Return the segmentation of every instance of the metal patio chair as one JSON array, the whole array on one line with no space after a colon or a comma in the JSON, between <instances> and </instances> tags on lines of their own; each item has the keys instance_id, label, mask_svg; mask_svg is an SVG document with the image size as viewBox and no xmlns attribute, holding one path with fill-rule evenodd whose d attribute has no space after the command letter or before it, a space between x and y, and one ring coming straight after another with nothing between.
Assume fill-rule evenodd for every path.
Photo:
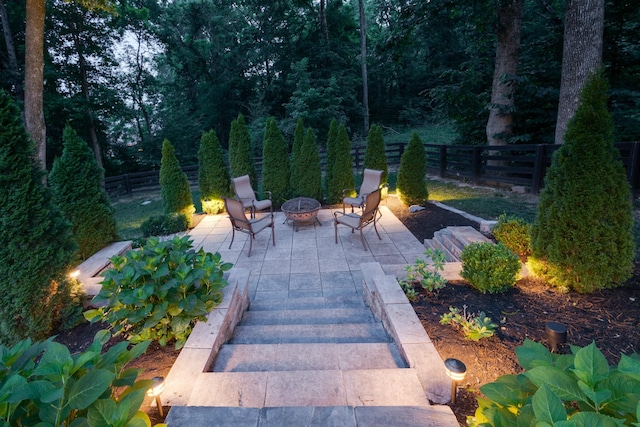
<instances>
[{"instance_id":1,"label":"metal patio chair","mask_svg":"<svg viewBox=\"0 0 640 427\"><path fill-rule=\"evenodd\" d=\"M351 212L354 212L354 207L362 208L365 203L366 196L376 190L380 188L383 171L382 170L364 169L363 180L357 195L356 197L346 197L346 195L349 191L353 191L355 189L343 189L343 214L347 205L351 205Z\"/></svg>"},{"instance_id":2,"label":"metal patio chair","mask_svg":"<svg viewBox=\"0 0 640 427\"><path fill-rule=\"evenodd\" d=\"M255 235L266 228L271 227L271 236L274 247L275 245L274 222L274 217L273 212L260 218L253 218L247 219L244 206L242 202L237 200L224 197L225 208L232 225L232 237L229 249L231 249L235 236L235 232L237 231L249 234L250 248L249 246L248 257L250 257L252 247L252 243L255 238Z\"/></svg>"},{"instance_id":3,"label":"metal patio chair","mask_svg":"<svg viewBox=\"0 0 640 427\"><path fill-rule=\"evenodd\" d=\"M335 243L338 244L338 224L344 225L352 229L352 234L357 229L360 233L361 241L366 252L368 250L363 235L363 228L371 224L372 224L379 239L382 240L376 225L378 215L378 211L381 198L381 189L379 188L366 195L364 204L361 215L353 212L348 214L341 212L334 212Z\"/></svg>"},{"instance_id":4,"label":"metal patio chair","mask_svg":"<svg viewBox=\"0 0 640 427\"><path fill-rule=\"evenodd\" d=\"M249 209L251 218L256 218L256 212L269 209L273 216L273 211L271 198L272 194L268 191L263 191L268 195L268 199L258 200L256 194L252 187L249 175L244 175L239 177L233 178L233 183L234 191L238 200L242 202L244 209Z\"/></svg>"}]
</instances>

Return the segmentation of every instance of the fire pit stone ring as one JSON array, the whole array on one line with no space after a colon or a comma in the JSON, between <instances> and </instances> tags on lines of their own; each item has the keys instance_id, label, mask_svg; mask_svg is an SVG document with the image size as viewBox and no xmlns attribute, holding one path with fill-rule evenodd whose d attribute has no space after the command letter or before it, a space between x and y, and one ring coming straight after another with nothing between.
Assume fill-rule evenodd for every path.
<instances>
[{"instance_id":1,"label":"fire pit stone ring","mask_svg":"<svg viewBox=\"0 0 640 427\"><path fill-rule=\"evenodd\" d=\"M314 199L306 197L298 197L287 201L280 207L285 216L285 222L290 223L294 226L295 231L298 231L298 225L302 223L313 223L317 222L318 224L322 225L317 217L318 212L321 206L320 202Z\"/></svg>"}]
</instances>

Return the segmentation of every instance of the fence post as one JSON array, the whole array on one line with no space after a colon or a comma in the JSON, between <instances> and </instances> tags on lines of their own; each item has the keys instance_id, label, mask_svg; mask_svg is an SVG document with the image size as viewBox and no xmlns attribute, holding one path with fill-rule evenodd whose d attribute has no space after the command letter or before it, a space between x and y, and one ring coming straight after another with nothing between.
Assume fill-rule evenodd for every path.
<instances>
[{"instance_id":1,"label":"fence post","mask_svg":"<svg viewBox=\"0 0 640 427\"><path fill-rule=\"evenodd\" d=\"M405 145L407 145L403 142L399 142L401 143L398 143L398 165L401 161L402 156L404 153Z\"/></svg>"},{"instance_id":2,"label":"fence post","mask_svg":"<svg viewBox=\"0 0 640 427\"><path fill-rule=\"evenodd\" d=\"M355 160L355 164L356 170L360 170L360 147L361 146L357 145L353 148L355 148L355 152L353 153L355 157L354 162Z\"/></svg>"},{"instance_id":3,"label":"fence post","mask_svg":"<svg viewBox=\"0 0 640 427\"><path fill-rule=\"evenodd\" d=\"M129 174L125 174L124 177L126 193L128 196L132 196L132 188L129 177Z\"/></svg>"},{"instance_id":4,"label":"fence post","mask_svg":"<svg viewBox=\"0 0 640 427\"><path fill-rule=\"evenodd\" d=\"M543 144L537 144L535 152L534 169L532 177L531 188L531 192L534 194L538 194L540 190L543 178L544 178L545 160L545 148Z\"/></svg>"},{"instance_id":5,"label":"fence post","mask_svg":"<svg viewBox=\"0 0 640 427\"><path fill-rule=\"evenodd\" d=\"M441 178L445 177L446 172L447 154L447 146L445 145L441 145L439 149L440 159L440 168L439 175Z\"/></svg>"},{"instance_id":6,"label":"fence post","mask_svg":"<svg viewBox=\"0 0 640 427\"><path fill-rule=\"evenodd\" d=\"M477 183L480 177L481 150L484 148L480 146L474 146L472 153L473 153L472 158L472 179L474 183Z\"/></svg>"}]
</instances>

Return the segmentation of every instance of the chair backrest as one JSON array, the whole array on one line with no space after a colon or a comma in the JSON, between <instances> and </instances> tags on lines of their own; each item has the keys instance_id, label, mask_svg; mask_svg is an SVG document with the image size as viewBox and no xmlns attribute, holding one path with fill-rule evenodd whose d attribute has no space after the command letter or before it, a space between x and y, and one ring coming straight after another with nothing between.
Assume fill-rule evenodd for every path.
<instances>
[{"instance_id":1,"label":"chair backrest","mask_svg":"<svg viewBox=\"0 0 640 427\"><path fill-rule=\"evenodd\" d=\"M234 191L238 199L243 202L256 200L255 193L251 185L250 179L249 175L244 175L239 177L233 178Z\"/></svg>"},{"instance_id":2,"label":"chair backrest","mask_svg":"<svg viewBox=\"0 0 640 427\"><path fill-rule=\"evenodd\" d=\"M361 217L361 224L366 223L374 219L375 219L381 198L381 189L378 189L370 193L366 196L365 209Z\"/></svg>"},{"instance_id":3,"label":"chair backrest","mask_svg":"<svg viewBox=\"0 0 640 427\"><path fill-rule=\"evenodd\" d=\"M224 200L225 208L227 212L232 223L232 226L236 228L240 228L248 230L251 230L251 225L246 216L244 207L241 201L240 201L225 197Z\"/></svg>"},{"instance_id":4,"label":"chair backrest","mask_svg":"<svg viewBox=\"0 0 640 427\"><path fill-rule=\"evenodd\" d=\"M362 184L360 188L359 195L369 194L380 188L381 181L383 170L365 169L363 175L363 180Z\"/></svg>"}]
</instances>

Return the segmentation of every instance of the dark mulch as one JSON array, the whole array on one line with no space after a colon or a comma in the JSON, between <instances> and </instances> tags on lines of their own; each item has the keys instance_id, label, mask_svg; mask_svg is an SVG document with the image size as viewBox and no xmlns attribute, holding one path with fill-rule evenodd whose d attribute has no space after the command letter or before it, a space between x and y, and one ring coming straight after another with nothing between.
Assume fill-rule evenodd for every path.
<instances>
[{"instance_id":1,"label":"dark mulch","mask_svg":"<svg viewBox=\"0 0 640 427\"><path fill-rule=\"evenodd\" d=\"M514 350L526 337L548 345L544 331L545 323L552 320L568 326L568 342L582 347L594 341L606 356L610 364L617 364L621 353L637 352L640 347L640 264L636 264L635 274L624 287L588 295L556 292L541 282L530 279L519 280L514 288L502 295L483 295L469 287L465 282L451 282L435 295L421 291L413 307L442 358L454 357L464 361L468 373L458 392L457 404L451 406L461 425L466 425L466 417L474 413L480 386L496 379L501 375L520 372ZM389 197L386 203L389 208L420 241L433 237L434 232L447 226L478 225L461 216L427 203L425 211L411 213L394 197ZM450 326L439 325L440 316L453 307L462 310L465 305L468 312L484 311L500 328L495 336L475 342L465 340L462 335ZM153 343L144 356L135 361L135 366L143 368L142 379L158 375L166 376L178 353L170 346L164 348ZM101 325L82 325L59 336L57 340L69 346L72 351L83 351ZM154 424L162 421L147 397L142 409L150 415ZM568 344L560 347L560 352L568 352Z\"/></svg>"}]
</instances>

